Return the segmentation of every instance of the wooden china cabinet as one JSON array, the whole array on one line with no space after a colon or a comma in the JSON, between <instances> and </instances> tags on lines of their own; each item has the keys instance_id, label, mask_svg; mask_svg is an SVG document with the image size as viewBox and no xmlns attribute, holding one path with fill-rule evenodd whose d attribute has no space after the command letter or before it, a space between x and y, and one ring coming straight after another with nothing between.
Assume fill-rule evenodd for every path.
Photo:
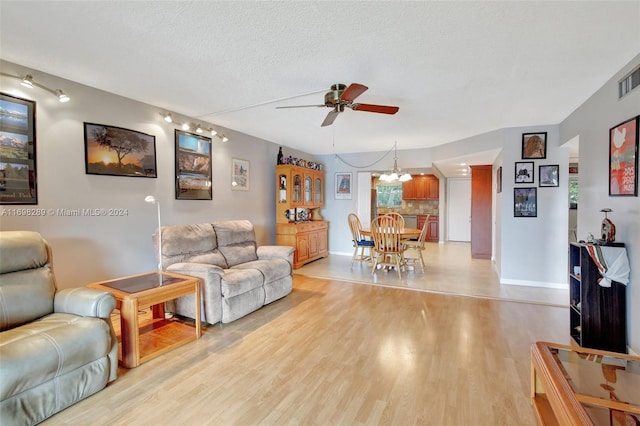
<instances>
[{"instance_id":1,"label":"wooden china cabinet","mask_svg":"<svg viewBox=\"0 0 640 426\"><path fill-rule=\"evenodd\" d=\"M320 210L324 204L324 171L293 165L276 165L276 244L295 247L294 258L294 269L298 269L306 263L328 256L328 222L321 217Z\"/></svg>"}]
</instances>

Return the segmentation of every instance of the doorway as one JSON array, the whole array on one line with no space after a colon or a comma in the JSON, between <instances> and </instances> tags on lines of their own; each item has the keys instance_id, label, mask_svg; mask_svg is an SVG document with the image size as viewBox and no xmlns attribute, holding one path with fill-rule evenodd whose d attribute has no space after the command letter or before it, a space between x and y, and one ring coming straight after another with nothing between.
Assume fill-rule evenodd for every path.
<instances>
[{"instance_id":1,"label":"doorway","mask_svg":"<svg viewBox=\"0 0 640 426\"><path fill-rule=\"evenodd\" d=\"M471 178L451 178L447 180L447 210L448 214L447 229L447 240L452 241L471 242Z\"/></svg>"}]
</instances>

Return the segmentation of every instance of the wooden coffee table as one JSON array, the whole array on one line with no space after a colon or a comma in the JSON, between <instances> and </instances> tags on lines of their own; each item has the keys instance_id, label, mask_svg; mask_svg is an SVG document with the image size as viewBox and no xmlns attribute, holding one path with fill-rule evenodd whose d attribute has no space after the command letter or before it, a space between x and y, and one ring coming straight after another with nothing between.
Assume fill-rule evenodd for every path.
<instances>
[{"instance_id":1,"label":"wooden coffee table","mask_svg":"<svg viewBox=\"0 0 640 426\"><path fill-rule=\"evenodd\" d=\"M201 334L200 293L200 280L194 277L162 271L164 272L152 272L106 281L89 284L88 287L110 292L115 296L117 302L116 306L120 311L120 319L121 365L126 368L133 368L181 345L199 338ZM195 327L183 321L165 319L162 303L190 294L195 294ZM140 327L138 316L139 308L153 306L153 320L150 324Z\"/></svg>"}]
</instances>

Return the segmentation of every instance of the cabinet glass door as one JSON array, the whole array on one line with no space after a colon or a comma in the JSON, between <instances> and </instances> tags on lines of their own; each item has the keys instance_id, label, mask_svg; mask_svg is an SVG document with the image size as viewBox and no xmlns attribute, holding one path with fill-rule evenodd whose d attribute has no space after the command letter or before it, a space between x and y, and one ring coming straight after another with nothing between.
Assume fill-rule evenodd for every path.
<instances>
[{"instance_id":1,"label":"cabinet glass door","mask_svg":"<svg viewBox=\"0 0 640 426\"><path fill-rule=\"evenodd\" d=\"M306 176L304 180L304 200L305 204L310 204L312 201L312 194L313 184L312 179L310 176Z\"/></svg>"},{"instance_id":2,"label":"cabinet glass door","mask_svg":"<svg viewBox=\"0 0 640 426\"><path fill-rule=\"evenodd\" d=\"M293 175L293 187L292 202L295 203L300 203L302 200L302 180L301 175L297 174Z\"/></svg>"},{"instance_id":3,"label":"cabinet glass door","mask_svg":"<svg viewBox=\"0 0 640 426\"><path fill-rule=\"evenodd\" d=\"M323 203L323 195L322 180L320 177L316 177L315 180L315 189L314 193L315 197L315 203L319 205Z\"/></svg>"},{"instance_id":4,"label":"cabinet glass door","mask_svg":"<svg viewBox=\"0 0 640 426\"><path fill-rule=\"evenodd\" d=\"M286 203L287 201L287 176L283 174L281 174L278 179L279 183L278 200L281 203Z\"/></svg>"}]
</instances>

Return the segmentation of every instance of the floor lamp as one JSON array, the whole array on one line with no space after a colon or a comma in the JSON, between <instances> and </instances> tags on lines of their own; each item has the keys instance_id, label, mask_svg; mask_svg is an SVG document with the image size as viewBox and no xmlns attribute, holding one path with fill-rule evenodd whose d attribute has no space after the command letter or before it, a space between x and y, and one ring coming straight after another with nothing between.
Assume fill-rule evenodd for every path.
<instances>
[{"instance_id":1,"label":"floor lamp","mask_svg":"<svg viewBox=\"0 0 640 426\"><path fill-rule=\"evenodd\" d=\"M158 226L157 230L158 244L158 271L162 271L162 248L161 225L161 221L160 204L158 200L152 195L145 196L145 202L157 205L157 210Z\"/></svg>"}]
</instances>

